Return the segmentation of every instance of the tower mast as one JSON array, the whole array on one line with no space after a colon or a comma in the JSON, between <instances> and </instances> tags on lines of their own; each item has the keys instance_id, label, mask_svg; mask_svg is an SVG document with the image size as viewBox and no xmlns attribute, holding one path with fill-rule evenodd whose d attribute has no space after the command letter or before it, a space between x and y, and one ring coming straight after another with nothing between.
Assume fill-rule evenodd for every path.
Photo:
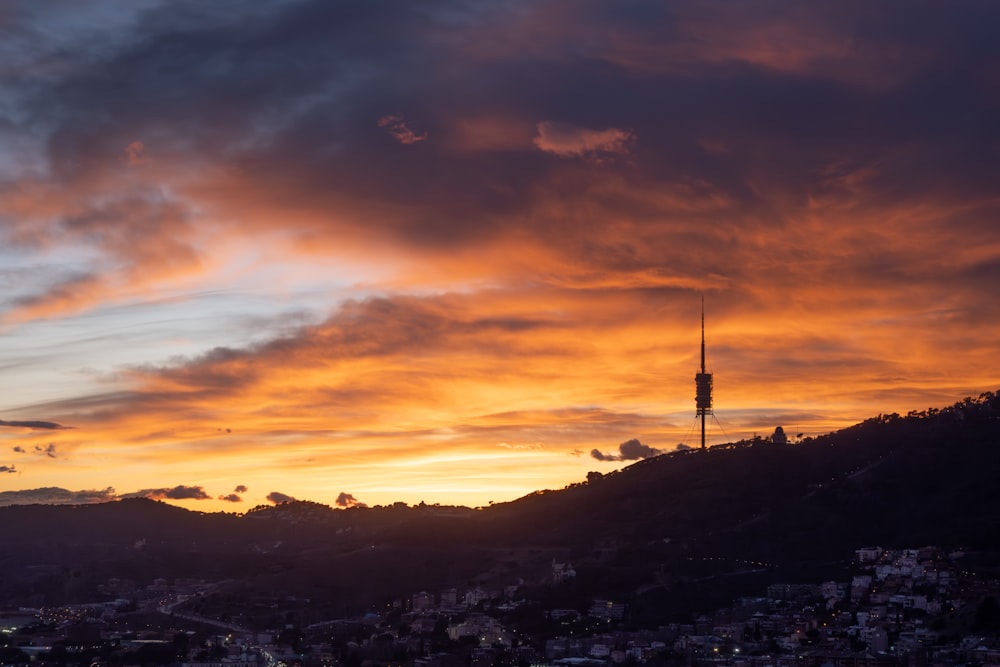
<instances>
[{"instance_id":1,"label":"tower mast","mask_svg":"<svg viewBox=\"0 0 1000 667\"><path fill-rule=\"evenodd\" d=\"M704 297L702 297L701 324L701 373L706 374L705 353L705 330L704 307Z\"/></svg>"},{"instance_id":2,"label":"tower mast","mask_svg":"<svg viewBox=\"0 0 1000 667\"><path fill-rule=\"evenodd\" d=\"M704 313L704 297L702 296L701 331L701 363L700 372L696 374L696 414L701 420L701 449L706 450L706 416L712 413L712 398L713 378L712 374L707 372L705 358L705 336Z\"/></svg>"}]
</instances>

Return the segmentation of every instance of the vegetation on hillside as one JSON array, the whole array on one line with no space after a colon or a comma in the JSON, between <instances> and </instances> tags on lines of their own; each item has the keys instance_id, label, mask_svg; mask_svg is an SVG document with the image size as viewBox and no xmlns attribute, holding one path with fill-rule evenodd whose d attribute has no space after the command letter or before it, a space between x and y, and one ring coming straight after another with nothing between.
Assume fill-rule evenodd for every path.
<instances>
[{"instance_id":1,"label":"vegetation on hillside","mask_svg":"<svg viewBox=\"0 0 1000 667\"><path fill-rule=\"evenodd\" d=\"M148 500L128 500L88 506L28 506L0 508L0 604L36 605L95 598L108 578L127 578L143 585L158 577L230 582L218 589L219 600L281 591L289 596L332 601L343 610L357 610L421 590L514 583L543 584L550 579L552 560L574 562L579 574L574 582L551 590L572 600L600 594L630 596L636 609L706 603L775 581L812 580L841 572L854 549L865 544L900 547L929 544L1000 553L1000 496L994 489L1000 474L1000 397L991 391L941 409L877 416L838 432L781 446L763 438L652 457L611 474L590 473L587 480L557 491L540 491L515 501L478 509L423 505L341 509L304 501L255 508L244 515L199 513Z\"/></svg>"}]
</instances>

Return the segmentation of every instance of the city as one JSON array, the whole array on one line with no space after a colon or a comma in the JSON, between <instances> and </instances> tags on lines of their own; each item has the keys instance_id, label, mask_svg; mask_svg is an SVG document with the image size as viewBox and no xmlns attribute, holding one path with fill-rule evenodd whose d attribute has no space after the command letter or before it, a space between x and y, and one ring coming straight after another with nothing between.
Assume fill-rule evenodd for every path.
<instances>
[{"instance_id":1,"label":"city","mask_svg":"<svg viewBox=\"0 0 1000 667\"><path fill-rule=\"evenodd\" d=\"M628 603L595 598L587 608L552 608L523 594L540 586L509 585L502 590L458 589L416 593L360 615L299 626L294 612L286 611L288 623L256 628L241 627L247 615L243 604L218 619L197 614L197 599L218 584L202 581L158 580L143 589L123 579L108 580L102 590L114 600L54 608L3 610L0 620L3 644L0 665L48 665L176 665L180 667L260 667L277 664L322 667L361 665L592 665L661 664L763 667L767 666L953 664L991 665L1000 662L1000 580L996 566L976 570L977 555L928 547L900 549L859 548L852 555L853 576L849 580L769 585L760 595L738 598L729 606L693 618L691 622L639 629L631 623ZM553 562L548 587L571 586L575 573L571 564ZM291 608L310 605L310 600L290 600L276 594L273 599L246 600L246 605ZM766 567L765 563L745 563L752 567Z\"/></svg>"}]
</instances>

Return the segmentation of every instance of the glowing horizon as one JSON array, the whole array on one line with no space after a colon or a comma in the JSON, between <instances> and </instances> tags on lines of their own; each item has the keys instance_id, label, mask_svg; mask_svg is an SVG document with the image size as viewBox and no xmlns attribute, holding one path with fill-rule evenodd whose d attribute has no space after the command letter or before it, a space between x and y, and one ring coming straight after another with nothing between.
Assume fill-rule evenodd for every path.
<instances>
[{"instance_id":1,"label":"glowing horizon","mask_svg":"<svg viewBox=\"0 0 1000 667\"><path fill-rule=\"evenodd\" d=\"M817 436L877 415L943 406L999 388L1000 310L994 293L1000 281L1000 129L1000 50L985 27L1000 21L1000 7L906 3L875 15L862 5L798 6L781 16L757 1L713 9L692 0L658 8L563 2L408 6L291 0L262 7L100 0L85 6L23 7L0 18L7 34L0 111L0 388L0 504L47 497L37 490L59 487L81 503L139 493L203 511L242 511L280 496L336 504L440 503L479 506L563 486L631 462L592 456L637 439L647 453L697 445L693 378L699 367L700 299L705 296L708 365L715 381L711 444L774 432Z\"/></svg>"}]
</instances>

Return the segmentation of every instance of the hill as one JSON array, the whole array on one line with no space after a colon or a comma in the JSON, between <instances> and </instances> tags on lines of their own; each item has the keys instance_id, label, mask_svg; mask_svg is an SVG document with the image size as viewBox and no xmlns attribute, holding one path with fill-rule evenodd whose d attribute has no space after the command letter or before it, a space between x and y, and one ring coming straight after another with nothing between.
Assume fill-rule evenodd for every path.
<instances>
[{"instance_id":1,"label":"hill","mask_svg":"<svg viewBox=\"0 0 1000 667\"><path fill-rule=\"evenodd\" d=\"M535 594L564 596L569 605L596 595L629 599L637 610L656 608L658 614L681 614L777 581L813 581L842 574L855 548L870 544L901 547L931 544L992 554L1000 552L1000 496L994 489L1000 474L1000 397L990 392L943 409L878 416L842 431L784 446L760 439L655 457L556 491L544 491L485 509L406 505L338 510L307 501L256 509L244 515L198 513L143 499L84 506L16 506L0 508L0 605L36 605L85 600L116 594L109 581L128 580L140 588L158 578L214 581L213 593L197 600L196 608L218 611L234 601L281 596L310 600L308 621L330 618L420 591L474 585L497 586L520 581L542 584L550 576L552 560L574 562L579 575L570 586L539 588Z\"/></svg>"}]
</instances>

